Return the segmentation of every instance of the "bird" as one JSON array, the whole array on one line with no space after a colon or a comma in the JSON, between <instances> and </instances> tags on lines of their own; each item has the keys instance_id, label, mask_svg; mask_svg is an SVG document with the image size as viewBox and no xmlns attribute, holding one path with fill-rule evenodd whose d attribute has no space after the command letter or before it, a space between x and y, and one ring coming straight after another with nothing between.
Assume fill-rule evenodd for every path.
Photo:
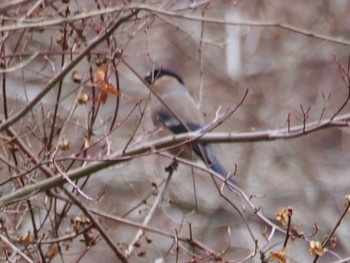
<instances>
[{"instance_id":1,"label":"bird","mask_svg":"<svg viewBox=\"0 0 350 263\"><path fill-rule=\"evenodd\" d=\"M163 68L155 69L146 75L144 79L151 89L161 99L153 98L152 100L150 109L152 121L155 126L169 131L174 134L179 134L203 130L204 125L204 121L202 116L187 88L183 80L178 74L171 70ZM208 167L220 175L224 179L237 186L236 182L231 175L219 161L214 152L211 144L205 143L193 143L191 149ZM179 155L184 158L193 158L192 152L188 153L190 151L182 149L177 149L177 152L171 151L175 155Z\"/></svg>"}]
</instances>

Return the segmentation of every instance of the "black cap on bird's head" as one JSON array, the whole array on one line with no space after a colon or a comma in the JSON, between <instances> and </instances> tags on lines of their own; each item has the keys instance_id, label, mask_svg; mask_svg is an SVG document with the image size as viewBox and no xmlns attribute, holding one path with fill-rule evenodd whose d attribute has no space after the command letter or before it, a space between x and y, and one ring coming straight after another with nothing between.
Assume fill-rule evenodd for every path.
<instances>
[{"instance_id":1,"label":"black cap on bird's head","mask_svg":"<svg viewBox=\"0 0 350 263\"><path fill-rule=\"evenodd\" d=\"M160 69L156 69L152 72L148 73L144 78L146 82L150 85L152 84L152 82L164 76L169 76L175 78L183 85L184 85L184 83L180 76L178 75L174 72L170 70L161 68Z\"/></svg>"}]
</instances>

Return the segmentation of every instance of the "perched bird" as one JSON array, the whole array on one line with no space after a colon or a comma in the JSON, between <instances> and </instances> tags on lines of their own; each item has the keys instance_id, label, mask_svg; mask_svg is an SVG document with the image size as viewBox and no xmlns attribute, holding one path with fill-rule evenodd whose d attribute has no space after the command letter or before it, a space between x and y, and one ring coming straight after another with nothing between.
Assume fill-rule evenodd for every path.
<instances>
[{"instance_id":1,"label":"perched bird","mask_svg":"<svg viewBox=\"0 0 350 263\"><path fill-rule=\"evenodd\" d=\"M170 130L173 134L179 134L189 132L193 132L202 129L204 125L204 121L202 116L189 92L185 86L184 81L175 72L165 69L156 69L144 78L146 82L150 85L152 89L161 99L153 98L151 105L151 115L153 123L157 127L162 127L166 130ZM191 146L192 151L209 167L214 171L221 175L225 180L230 174L226 170L217 159L210 144L200 143L193 143ZM183 148L181 149L177 149L177 152L171 151L175 155L180 155L181 157L188 158L190 154ZM229 181L236 185L236 183L230 175L228 182Z\"/></svg>"}]
</instances>

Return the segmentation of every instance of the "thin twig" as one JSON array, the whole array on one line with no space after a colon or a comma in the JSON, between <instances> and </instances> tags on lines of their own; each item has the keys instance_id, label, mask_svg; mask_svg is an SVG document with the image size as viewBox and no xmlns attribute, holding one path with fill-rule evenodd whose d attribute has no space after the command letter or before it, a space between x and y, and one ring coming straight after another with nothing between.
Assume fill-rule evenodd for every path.
<instances>
[{"instance_id":1,"label":"thin twig","mask_svg":"<svg viewBox=\"0 0 350 263\"><path fill-rule=\"evenodd\" d=\"M161 189L158 193L156 198L142 224L142 226L144 226L148 225L154 214L156 210L156 209L163 199L165 193L167 189L174 171L175 170L170 168L168 174L168 176L165 183ZM132 252L134 248L134 244L141 238L144 232L144 228L140 228L134 238L130 243L125 253L128 257Z\"/></svg>"},{"instance_id":2,"label":"thin twig","mask_svg":"<svg viewBox=\"0 0 350 263\"><path fill-rule=\"evenodd\" d=\"M41 101L44 96L58 83L82 60L88 55L90 51L96 47L112 34L115 30L119 28L119 26L137 14L137 12L133 12L127 15L126 15L117 21L108 29L102 31L100 35L91 41L89 45L74 59L64 67L62 69L55 77L51 79L49 83L43 88L41 90L34 99L27 104L23 109L19 110L16 114L5 121L1 121L0 128L0 132L4 131L7 128L11 126L19 120L34 107L37 103ZM1 26L0 29L1 32Z\"/></svg>"},{"instance_id":3,"label":"thin twig","mask_svg":"<svg viewBox=\"0 0 350 263\"><path fill-rule=\"evenodd\" d=\"M346 39L343 37L335 37L298 27L285 23L273 21L246 21L242 20L238 21L231 21L219 18L205 17L165 9L143 4L129 4L131 5L117 6L115 7L92 11L70 16L66 18L42 19L28 19L22 23L16 24L0 26L0 32L13 31L18 31L23 29L38 28L43 28L60 25L60 24L73 22L117 12L134 10L141 11L141 10L149 12L159 16L166 16L179 18L193 21L227 25L246 27L257 27L266 28L274 27L289 31L309 37L342 45L350 46L350 40Z\"/></svg>"},{"instance_id":4,"label":"thin twig","mask_svg":"<svg viewBox=\"0 0 350 263\"><path fill-rule=\"evenodd\" d=\"M328 128L335 127L348 127L348 121L350 114L340 115L331 121L328 119L307 124L306 128L302 125L291 127L288 132L288 128L269 131L234 133L210 133L203 135L197 132L169 136L139 145L128 148L126 152L118 151L112 154L104 160L91 160L85 159L85 161L92 161L90 165L72 170L67 173L68 177L73 180L85 177L108 167L130 161L133 159L162 151L172 146L186 143L189 141L193 141L205 143L249 143L261 141L285 140L299 137ZM8 205L15 202L61 185L67 182L60 176L56 176L44 180L33 185L28 185L4 196L0 197L0 207Z\"/></svg>"},{"instance_id":5,"label":"thin twig","mask_svg":"<svg viewBox=\"0 0 350 263\"><path fill-rule=\"evenodd\" d=\"M0 234L0 241L4 242L7 245L13 250L14 254L18 254L20 256L25 260L30 263L34 263L34 261L33 261L26 255L14 245L7 239L4 235Z\"/></svg>"}]
</instances>

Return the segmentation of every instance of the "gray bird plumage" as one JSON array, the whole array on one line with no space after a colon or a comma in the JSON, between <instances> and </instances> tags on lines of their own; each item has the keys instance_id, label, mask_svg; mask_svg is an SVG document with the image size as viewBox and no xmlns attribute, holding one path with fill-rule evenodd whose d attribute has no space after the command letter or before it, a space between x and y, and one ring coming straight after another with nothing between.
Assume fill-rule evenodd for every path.
<instances>
[{"instance_id":1,"label":"gray bird plumage","mask_svg":"<svg viewBox=\"0 0 350 263\"><path fill-rule=\"evenodd\" d=\"M151 110L151 114L153 122L156 126L163 126L170 130L173 133L178 134L196 131L202 129L204 122L200 113L186 87L183 80L175 72L165 69L157 69L145 76L145 81L152 86L152 90L161 98L162 102L158 100L152 104ZM192 149L208 167L226 179L229 174L222 164L218 161L210 144L198 143L192 143ZM236 185L237 184L232 177L227 180Z\"/></svg>"}]
</instances>

